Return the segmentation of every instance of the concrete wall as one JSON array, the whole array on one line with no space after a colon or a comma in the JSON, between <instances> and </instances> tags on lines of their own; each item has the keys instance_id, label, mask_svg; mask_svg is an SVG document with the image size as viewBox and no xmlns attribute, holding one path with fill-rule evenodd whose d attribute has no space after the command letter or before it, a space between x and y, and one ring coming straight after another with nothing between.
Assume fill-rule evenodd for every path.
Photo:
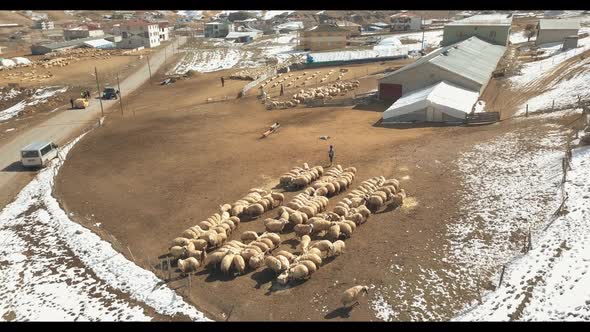
<instances>
[{"instance_id":1,"label":"concrete wall","mask_svg":"<svg viewBox=\"0 0 590 332\"><path fill-rule=\"evenodd\" d=\"M444 28L442 46L447 46L467 39L470 37L475 36L487 42L498 45L507 46L508 44L510 32L510 26L486 26L464 25L446 25Z\"/></svg>"},{"instance_id":2,"label":"concrete wall","mask_svg":"<svg viewBox=\"0 0 590 332\"><path fill-rule=\"evenodd\" d=\"M414 112L386 119L383 120L383 123L388 124L388 123L409 122L427 122L427 111L425 107L424 109L418 110ZM433 111L442 113L441 121L430 121L433 122L462 122L466 119L462 118L457 118L441 112L441 111L436 109Z\"/></svg>"},{"instance_id":3,"label":"concrete wall","mask_svg":"<svg viewBox=\"0 0 590 332\"><path fill-rule=\"evenodd\" d=\"M442 69L429 63L425 63L414 68L406 70L396 74L393 74L380 80L379 83L400 84L402 85L402 94L404 95L410 92L434 85L439 82L444 80L470 90L482 92L484 86L453 73Z\"/></svg>"},{"instance_id":4,"label":"concrete wall","mask_svg":"<svg viewBox=\"0 0 590 332\"><path fill-rule=\"evenodd\" d=\"M544 29L546 30L539 30L537 34L537 38L536 39L535 44L538 45L546 43L563 42L566 37L579 34L577 29L567 29L569 30L561 29L550 30Z\"/></svg>"}]
</instances>

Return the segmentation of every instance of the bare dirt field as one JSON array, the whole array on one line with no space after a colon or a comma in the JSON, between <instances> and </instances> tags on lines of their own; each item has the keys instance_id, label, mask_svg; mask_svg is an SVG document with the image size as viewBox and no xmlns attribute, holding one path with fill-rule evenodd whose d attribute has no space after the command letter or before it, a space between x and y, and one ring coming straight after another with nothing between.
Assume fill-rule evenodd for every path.
<instances>
[{"instance_id":1,"label":"bare dirt field","mask_svg":"<svg viewBox=\"0 0 590 332\"><path fill-rule=\"evenodd\" d=\"M334 319L375 320L376 316L365 300L350 313L338 310L341 291L356 284L383 285L398 285L400 281L419 284L417 267L438 271L444 267L446 222L458 218L459 186L462 180L455 174L453 161L464 151L476 144L516 129L529 130L531 135L544 135L543 130L528 128L531 123L509 121L487 126L467 127L381 127L378 123L385 105L373 105L369 107L299 108L268 112L254 96L215 103L205 103L208 97L236 94L246 82L226 80L226 88L220 88L219 77L230 72L219 72L199 75L162 87L154 80L125 102L126 115L135 110L136 116L109 116L106 126L87 135L75 148L56 181L56 192L63 206L77 221L94 230L129 258L166 279L170 285L213 319L222 320L231 312L231 320L327 320ZM307 282L284 290L273 287L273 274L264 267L235 278L223 277L217 272L202 270L193 277L190 298L186 279L175 272L170 279L159 269L158 258L167 253L169 242L187 228L210 216L221 204L234 202L253 187L273 188L277 185L279 176L293 167L305 163L327 166L327 151L330 144L335 146L337 163L358 168L356 184L370 177L381 175L400 179L409 196L402 208L375 214L346 241L346 254L322 266ZM398 307L419 294L427 300L429 310L436 313L436 319L450 319L467 303L477 298L475 289L460 288L455 281L460 275L442 275L440 285L448 290L449 296L441 296L416 288L404 295L409 298L388 298L387 302ZM237 239L246 230L264 231L262 220L276 215L274 209L258 219L241 223L230 239ZM283 234L281 248L294 252L297 242L291 233ZM282 123L279 132L261 140L259 135L276 121ZM392 264L410 267L397 275L390 270ZM330 198L329 211L346 194ZM415 316L402 312L399 319L408 320ZM322 135L331 136L329 141L319 140ZM287 201L298 192L286 193Z\"/></svg>"}]
</instances>

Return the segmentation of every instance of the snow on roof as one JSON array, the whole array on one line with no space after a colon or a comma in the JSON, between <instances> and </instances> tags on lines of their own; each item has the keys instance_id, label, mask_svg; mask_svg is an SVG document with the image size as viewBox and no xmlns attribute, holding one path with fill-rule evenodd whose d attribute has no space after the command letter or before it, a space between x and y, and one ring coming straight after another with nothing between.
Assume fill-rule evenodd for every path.
<instances>
[{"instance_id":1,"label":"snow on roof","mask_svg":"<svg viewBox=\"0 0 590 332\"><path fill-rule=\"evenodd\" d=\"M369 59L376 58L387 58L407 55L408 51L407 47L384 47L375 49L361 50L338 51L315 53L308 53L308 61L316 63L339 61L348 61Z\"/></svg>"},{"instance_id":2,"label":"snow on roof","mask_svg":"<svg viewBox=\"0 0 590 332\"><path fill-rule=\"evenodd\" d=\"M320 25L313 27L307 30L307 31L320 32L330 32L337 31L348 32L348 30L341 28L336 25L330 24L320 24Z\"/></svg>"},{"instance_id":3,"label":"snow on roof","mask_svg":"<svg viewBox=\"0 0 590 332\"><path fill-rule=\"evenodd\" d=\"M278 25L278 26L275 27L280 30L284 29L293 30L299 30L304 28L304 25L302 21L291 21L293 22L289 22Z\"/></svg>"},{"instance_id":4,"label":"snow on roof","mask_svg":"<svg viewBox=\"0 0 590 332\"><path fill-rule=\"evenodd\" d=\"M580 21L573 19L540 19L539 24L541 30L580 30Z\"/></svg>"},{"instance_id":5,"label":"snow on roof","mask_svg":"<svg viewBox=\"0 0 590 332\"><path fill-rule=\"evenodd\" d=\"M381 80L385 80L390 76L409 69L417 67L425 63L429 63L483 85L488 80L495 69L498 62L505 52L506 47L490 44L474 36L465 40L449 46L438 49L421 58L413 63L398 70L385 77Z\"/></svg>"},{"instance_id":6,"label":"snow on roof","mask_svg":"<svg viewBox=\"0 0 590 332\"><path fill-rule=\"evenodd\" d=\"M233 32L229 32L225 39L235 39L246 36L250 36L250 37L254 38L260 34L260 31L251 31L239 32L235 31Z\"/></svg>"},{"instance_id":7,"label":"snow on roof","mask_svg":"<svg viewBox=\"0 0 590 332\"><path fill-rule=\"evenodd\" d=\"M390 25L390 24L383 22L375 22L377 23L373 23L370 25L382 27L386 27Z\"/></svg>"},{"instance_id":8,"label":"snow on roof","mask_svg":"<svg viewBox=\"0 0 590 332\"><path fill-rule=\"evenodd\" d=\"M84 46L85 45L95 48L112 47L114 47L114 44L111 42L104 39L95 39L97 40L92 40L84 42Z\"/></svg>"},{"instance_id":9,"label":"snow on roof","mask_svg":"<svg viewBox=\"0 0 590 332\"><path fill-rule=\"evenodd\" d=\"M403 96L390 106L383 114L383 120L386 121L391 118L421 110L427 107L432 106L453 117L460 118L464 118L467 113L470 113L473 106L479 98L479 92L468 90L445 81L442 81L434 85L418 90L412 92Z\"/></svg>"},{"instance_id":10,"label":"snow on roof","mask_svg":"<svg viewBox=\"0 0 590 332\"><path fill-rule=\"evenodd\" d=\"M512 17L508 17L504 14L489 14L485 15L477 15L473 16L460 20L448 23L448 25L496 25L505 26L503 25L510 26L512 23Z\"/></svg>"}]
</instances>

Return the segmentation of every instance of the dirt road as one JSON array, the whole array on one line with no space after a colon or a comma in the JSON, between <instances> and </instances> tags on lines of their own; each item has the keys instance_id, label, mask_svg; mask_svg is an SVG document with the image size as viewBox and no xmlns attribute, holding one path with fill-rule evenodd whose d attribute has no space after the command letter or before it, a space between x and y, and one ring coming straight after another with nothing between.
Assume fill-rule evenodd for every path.
<instances>
[{"instance_id":1,"label":"dirt road","mask_svg":"<svg viewBox=\"0 0 590 332\"><path fill-rule=\"evenodd\" d=\"M0 188L2 188L0 195L0 207L4 207L25 184L34 176L34 172L25 170L20 166L19 157L20 149L33 141L50 140L62 145L73 137L78 135L82 129L97 122L101 112L100 102L95 98L87 109L83 110L70 111L61 113L36 126L29 129L0 147ZM121 91L124 98L139 87L149 79L147 63L121 83ZM163 49L150 58L151 72L157 71L165 61L165 53ZM105 110L117 103L117 101L103 101L103 106ZM173 44L166 46L167 52L173 52ZM179 43L183 45L187 38L180 37Z\"/></svg>"}]
</instances>

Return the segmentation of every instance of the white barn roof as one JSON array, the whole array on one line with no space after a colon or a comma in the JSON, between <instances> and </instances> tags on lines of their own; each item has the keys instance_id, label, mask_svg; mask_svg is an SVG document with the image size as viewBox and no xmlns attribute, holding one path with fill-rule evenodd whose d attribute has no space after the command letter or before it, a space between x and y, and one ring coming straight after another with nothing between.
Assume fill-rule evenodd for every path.
<instances>
[{"instance_id":1,"label":"white barn roof","mask_svg":"<svg viewBox=\"0 0 590 332\"><path fill-rule=\"evenodd\" d=\"M468 79L482 85L486 83L495 69L500 59L504 54L506 47L501 46L488 43L474 36L465 40L449 46L438 49L421 58L415 62L396 71L381 79L386 80L388 76L396 75L397 73L417 67L425 63L430 63L443 69Z\"/></svg>"},{"instance_id":2,"label":"white barn roof","mask_svg":"<svg viewBox=\"0 0 590 332\"><path fill-rule=\"evenodd\" d=\"M539 26L541 30L580 30L580 21L573 19L541 19L539 22Z\"/></svg>"},{"instance_id":3,"label":"white barn roof","mask_svg":"<svg viewBox=\"0 0 590 332\"><path fill-rule=\"evenodd\" d=\"M95 48L108 48L113 47L114 49L114 43L106 40L104 39L97 39L95 40L91 40L84 42L84 45Z\"/></svg>"},{"instance_id":4,"label":"white barn roof","mask_svg":"<svg viewBox=\"0 0 590 332\"><path fill-rule=\"evenodd\" d=\"M388 119L421 110L431 106L450 116L458 118L464 118L466 114L470 113L473 106L479 97L479 92L468 90L457 86L445 81L443 81L434 85L415 91L403 96L394 103L382 115L384 122Z\"/></svg>"}]
</instances>

